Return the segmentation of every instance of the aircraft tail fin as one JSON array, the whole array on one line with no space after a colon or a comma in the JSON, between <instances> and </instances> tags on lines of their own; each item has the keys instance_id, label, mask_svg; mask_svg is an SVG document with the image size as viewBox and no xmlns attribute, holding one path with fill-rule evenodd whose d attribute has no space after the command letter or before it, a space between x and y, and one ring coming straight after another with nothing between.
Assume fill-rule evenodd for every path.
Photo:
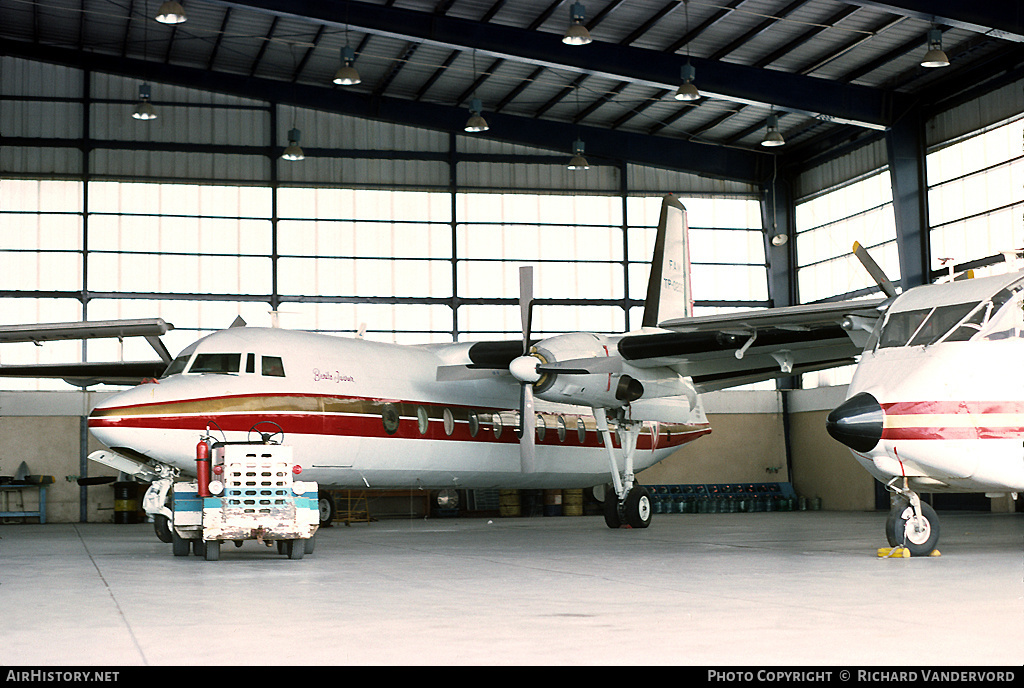
<instances>
[{"instance_id":1,"label":"aircraft tail fin","mask_svg":"<svg viewBox=\"0 0 1024 688\"><path fill-rule=\"evenodd\" d=\"M657 327L658 323L681 317L693 316L693 304L690 279L690 264L686 210L682 203L672 195L666 195L663 199L642 323L643 327Z\"/></svg>"}]
</instances>

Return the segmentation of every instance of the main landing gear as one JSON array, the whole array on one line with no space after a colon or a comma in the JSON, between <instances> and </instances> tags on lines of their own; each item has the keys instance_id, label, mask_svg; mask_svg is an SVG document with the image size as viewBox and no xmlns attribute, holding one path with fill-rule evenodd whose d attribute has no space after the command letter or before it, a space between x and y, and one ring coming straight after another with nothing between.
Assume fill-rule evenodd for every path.
<instances>
[{"instance_id":1,"label":"main landing gear","mask_svg":"<svg viewBox=\"0 0 1024 688\"><path fill-rule=\"evenodd\" d=\"M894 493L892 508L887 519L885 529L887 540L890 546L906 548L912 556L928 556L935 550L940 534L938 519L934 510L929 504L922 502L916 492L909 489L905 478L896 478L887 485L887 489ZM903 487L895 486L898 480L903 480Z\"/></svg>"},{"instance_id":2,"label":"main landing gear","mask_svg":"<svg viewBox=\"0 0 1024 688\"><path fill-rule=\"evenodd\" d=\"M608 452L612 479L612 490L605 490L604 507L605 522L609 528L618 528L625 525L635 528L645 528L649 526L653 511L650 493L644 486L634 484L634 458L638 438L643 426L642 422L620 419L618 425L623 463L621 474L616 460L615 452L605 410L600 408L594 408L594 415L597 422L597 429L602 435Z\"/></svg>"}]
</instances>

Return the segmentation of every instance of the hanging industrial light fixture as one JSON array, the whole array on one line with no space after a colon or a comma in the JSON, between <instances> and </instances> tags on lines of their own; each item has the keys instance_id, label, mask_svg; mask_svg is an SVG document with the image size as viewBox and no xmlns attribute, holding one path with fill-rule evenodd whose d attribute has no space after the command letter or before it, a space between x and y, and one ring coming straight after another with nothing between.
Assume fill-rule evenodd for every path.
<instances>
[{"instance_id":1,"label":"hanging industrial light fixture","mask_svg":"<svg viewBox=\"0 0 1024 688\"><path fill-rule=\"evenodd\" d=\"M155 20L161 23L168 24L177 24L185 22L187 19L183 6L178 2L170 0L161 4L156 16Z\"/></svg>"},{"instance_id":2,"label":"hanging industrial light fixture","mask_svg":"<svg viewBox=\"0 0 1024 688\"><path fill-rule=\"evenodd\" d=\"M304 153L302 149L299 145L301 134L300 130L296 128L292 128L288 133L289 145L285 149L281 157L285 160L292 161L299 161L304 159Z\"/></svg>"},{"instance_id":3,"label":"hanging industrial light fixture","mask_svg":"<svg viewBox=\"0 0 1024 688\"><path fill-rule=\"evenodd\" d=\"M767 119L767 130L764 139L761 141L761 145L767 147L773 147L785 145L785 141L779 130L778 121L778 115L772 113Z\"/></svg>"},{"instance_id":4,"label":"hanging industrial light fixture","mask_svg":"<svg viewBox=\"0 0 1024 688\"><path fill-rule=\"evenodd\" d=\"M469 109L470 115L463 130L470 133L476 133L489 130L489 125L482 116L482 101L478 98L472 98Z\"/></svg>"},{"instance_id":5,"label":"hanging industrial light fixture","mask_svg":"<svg viewBox=\"0 0 1024 688\"><path fill-rule=\"evenodd\" d=\"M339 85L355 85L361 83L361 78L354 65L355 56L354 51L350 46L347 45L341 49L341 59L342 65L337 71L332 82Z\"/></svg>"},{"instance_id":6,"label":"hanging industrial light fixture","mask_svg":"<svg viewBox=\"0 0 1024 688\"><path fill-rule=\"evenodd\" d=\"M584 170L589 169L589 164L584 156L585 146L584 142L581 139L577 138L573 145L573 155L568 164L568 169L573 170Z\"/></svg>"},{"instance_id":7,"label":"hanging industrial light fixture","mask_svg":"<svg viewBox=\"0 0 1024 688\"><path fill-rule=\"evenodd\" d=\"M681 67L681 77L683 82L673 97L677 100L684 101L693 101L698 100L701 96L696 86L692 83L695 77L695 68L688 62Z\"/></svg>"},{"instance_id":8,"label":"hanging industrial light fixture","mask_svg":"<svg viewBox=\"0 0 1024 688\"><path fill-rule=\"evenodd\" d=\"M923 67L933 68L949 66L950 62L942 47L942 31L936 28L927 31L927 50L920 64Z\"/></svg>"},{"instance_id":9,"label":"hanging industrial light fixture","mask_svg":"<svg viewBox=\"0 0 1024 688\"><path fill-rule=\"evenodd\" d=\"M687 42L687 62L681 68L681 75L682 83L675 94L674 99L682 101L693 101L697 100L701 97L699 91L693 84L695 77L695 68L690 64L689 47L689 42ZM685 20L685 30L689 35L688 0L684 0Z\"/></svg>"},{"instance_id":10,"label":"hanging industrial light fixture","mask_svg":"<svg viewBox=\"0 0 1024 688\"><path fill-rule=\"evenodd\" d=\"M157 114L153 106L150 101L151 97L150 84L144 83L139 86L139 101L135 109L132 114L132 117L138 120L147 121L152 120L157 118Z\"/></svg>"},{"instance_id":11,"label":"hanging industrial light fixture","mask_svg":"<svg viewBox=\"0 0 1024 688\"><path fill-rule=\"evenodd\" d=\"M584 5L578 1L573 3L570 9L570 24L562 40L562 42L568 45L585 45L591 43L592 39L587 29L584 25L586 9Z\"/></svg>"}]
</instances>

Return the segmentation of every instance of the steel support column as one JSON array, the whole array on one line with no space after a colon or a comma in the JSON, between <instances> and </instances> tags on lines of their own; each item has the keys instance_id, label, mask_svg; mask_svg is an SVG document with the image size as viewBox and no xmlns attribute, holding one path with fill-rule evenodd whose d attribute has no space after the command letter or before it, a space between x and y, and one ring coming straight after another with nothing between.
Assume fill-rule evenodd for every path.
<instances>
[{"instance_id":1,"label":"steel support column","mask_svg":"<svg viewBox=\"0 0 1024 688\"><path fill-rule=\"evenodd\" d=\"M925 146L924 119L920 108L915 106L907 110L905 114L896 120L893 127L886 133L886 143L892 187L902 286L904 290L930 282L930 243L927 204L927 189L925 169Z\"/></svg>"}]
</instances>

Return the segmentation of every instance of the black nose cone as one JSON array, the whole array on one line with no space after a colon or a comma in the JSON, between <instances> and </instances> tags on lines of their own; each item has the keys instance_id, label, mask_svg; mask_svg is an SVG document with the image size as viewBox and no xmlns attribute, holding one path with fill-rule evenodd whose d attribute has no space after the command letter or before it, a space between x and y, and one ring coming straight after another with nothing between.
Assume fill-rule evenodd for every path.
<instances>
[{"instance_id":1,"label":"black nose cone","mask_svg":"<svg viewBox=\"0 0 1024 688\"><path fill-rule=\"evenodd\" d=\"M826 419L826 429L833 438L854 450L864 452L869 451L875 447L882 436L884 413L878 401L869 393L858 393L833 410Z\"/></svg>"}]
</instances>

